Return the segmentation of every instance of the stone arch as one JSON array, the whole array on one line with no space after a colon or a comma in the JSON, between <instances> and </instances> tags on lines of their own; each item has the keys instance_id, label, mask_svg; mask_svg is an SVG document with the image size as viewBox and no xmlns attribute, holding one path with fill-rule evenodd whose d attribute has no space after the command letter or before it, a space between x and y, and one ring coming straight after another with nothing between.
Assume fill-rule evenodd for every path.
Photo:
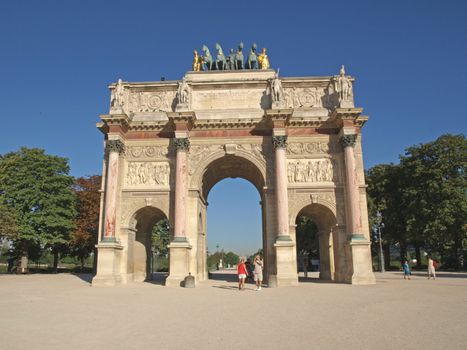
<instances>
[{"instance_id":1,"label":"stone arch","mask_svg":"<svg viewBox=\"0 0 467 350\"><path fill-rule=\"evenodd\" d=\"M305 216L311 218L318 228L319 251L320 263L320 279L335 280L336 262L336 260L340 255L338 250L337 233L335 229L337 226L337 219L335 213L335 207L332 211L332 206L325 199L320 203L316 200L310 203L310 201L300 208L295 214L295 221L301 216Z\"/></svg>"},{"instance_id":2,"label":"stone arch","mask_svg":"<svg viewBox=\"0 0 467 350\"><path fill-rule=\"evenodd\" d=\"M130 229L134 230L136 225L136 220L135 222L136 215L140 210L147 207L151 207L162 212L166 218L169 218L169 197L157 198L151 198L144 198L126 199L126 205L124 204L121 210L122 226Z\"/></svg>"},{"instance_id":3,"label":"stone arch","mask_svg":"<svg viewBox=\"0 0 467 350\"><path fill-rule=\"evenodd\" d=\"M267 253L267 247L271 248L271 255L273 247L272 243L267 246L268 238L264 234L268 225L264 219L265 213L265 202L270 199L265 199L264 190L266 183L266 162L260 160L252 154L243 150L238 150L233 154L228 154L224 151L220 149L211 153L197 164L196 169L191 178L190 184L192 190L198 190L199 194L196 231L199 233L201 228L201 234L198 234L198 252L203 252L197 256L197 275L200 280L207 279L206 247L207 248L206 240L208 233L206 233L206 206L209 193L214 186L221 181L227 178L241 178L251 183L257 190L259 194L262 216L258 219L262 221L263 231L262 237L263 249ZM265 269L264 276L267 276L268 268L267 254L265 254Z\"/></svg>"},{"instance_id":4,"label":"stone arch","mask_svg":"<svg viewBox=\"0 0 467 350\"><path fill-rule=\"evenodd\" d=\"M314 204L318 204L324 207L329 210L333 214L337 222L337 211L335 202L331 201L330 198L325 198L318 195L313 194L311 195L307 195L294 200L290 203L292 204L289 209L290 216L289 217L289 222L291 226L295 225L296 218L303 209L308 206Z\"/></svg>"},{"instance_id":5,"label":"stone arch","mask_svg":"<svg viewBox=\"0 0 467 350\"><path fill-rule=\"evenodd\" d=\"M232 155L228 154L223 150L216 150L203 159L198 163L196 167L196 171L192 174L190 184L190 188L195 188L202 189L202 185L204 176L209 166L215 161L223 158L230 159L240 158L249 161L258 170L261 175L263 184L265 185L267 177L266 168L266 163L264 159L260 159L254 156L249 152L242 150L238 150ZM258 188L259 192L261 193L263 189Z\"/></svg>"},{"instance_id":6,"label":"stone arch","mask_svg":"<svg viewBox=\"0 0 467 350\"><path fill-rule=\"evenodd\" d=\"M152 256L151 246L152 229L155 224L161 220L169 218L160 208L152 206L144 206L134 212L129 222L129 231L131 231L135 234L128 241L128 251L131 252L128 256L129 273L133 275L133 280L141 282L147 279L150 272L150 264Z\"/></svg>"}]
</instances>

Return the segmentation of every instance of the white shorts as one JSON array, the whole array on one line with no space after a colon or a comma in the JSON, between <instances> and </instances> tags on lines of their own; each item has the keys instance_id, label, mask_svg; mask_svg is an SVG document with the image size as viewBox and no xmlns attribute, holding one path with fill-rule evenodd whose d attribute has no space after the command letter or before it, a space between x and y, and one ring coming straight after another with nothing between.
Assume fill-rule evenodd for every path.
<instances>
[{"instance_id":1,"label":"white shorts","mask_svg":"<svg viewBox=\"0 0 467 350\"><path fill-rule=\"evenodd\" d=\"M254 274L254 280L256 281L260 281L260 283L263 279L263 274Z\"/></svg>"},{"instance_id":2,"label":"white shorts","mask_svg":"<svg viewBox=\"0 0 467 350\"><path fill-rule=\"evenodd\" d=\"M246 274L240 274L238 275L239 279L245 279L247 277Z\"/></svg>"}]
</instances>

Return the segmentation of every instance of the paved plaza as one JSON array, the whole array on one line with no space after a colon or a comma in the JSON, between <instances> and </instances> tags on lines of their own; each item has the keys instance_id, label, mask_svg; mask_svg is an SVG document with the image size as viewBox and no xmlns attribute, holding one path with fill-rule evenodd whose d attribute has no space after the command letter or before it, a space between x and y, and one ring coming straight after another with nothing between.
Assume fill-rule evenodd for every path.
<instances>
[{"instance_id":1,"label":"paved plaza","mask_svg":"<svg viewBox=\"0 0 467 350\"><path fill-rule=\"evenodd\" d=\"M390 272L383 275L376 273L377 284L364 286L324 283L312 278L296 287L288 287L255 291L253 285L249 284L246 291L237 291L235 282L228 282L228 275L214 275L216 279L203 282L194 289L164 287L156 283L136 283L110 288L90 287L89 276L78 276L66 274L17 276L0 275L0 324L2 349L198 349L451 349L465 349L467 341L466 323L467 319L467 274L453 273L441 273L437 281L427 280L423 275L415 275L411 281L404 281L400 273Z\"/></svg>"}]
</instances>

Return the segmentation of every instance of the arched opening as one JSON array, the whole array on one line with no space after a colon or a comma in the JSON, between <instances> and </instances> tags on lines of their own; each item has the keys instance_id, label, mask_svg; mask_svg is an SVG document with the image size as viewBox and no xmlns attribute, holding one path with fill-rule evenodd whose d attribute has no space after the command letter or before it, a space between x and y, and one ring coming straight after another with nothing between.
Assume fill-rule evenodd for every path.
<instances>
[{"instance_id":1,"label":"arched opening","mask_svg":"<svg viewBox=\"0 0 467 350\"><path fill-rule=\"evenodd\" d=\"M336 246L334 242L335 238L335 234L333 231L336 226L336 218L330 209L323 205L314 203L306 206L299 213L296 218L296 238L297 268L300 277L299 280L304 281L311 280L313 276L318 277L323 280L335 280L335 262L334 253ZM318 276L312 272L319 272Z\"/></svg>"},{"instance_id":2,"label":"arched opening","mask_svg":"<svg viewBox=\"0 0 467 350\"><path fill-rule=\"evenodd\" d=\"M210 163L203 175L202 184L202 197L206 204L204 213L200 213L200 217L198 223L199 227L204 227L204 248L203 259L199 260L198 266L201 264L205 270L210 272L209 277L213 279L231 281L237 281L236 271L237 257L249 257L258 251L265 252L267 239L263 212L265 206L263 198L264 176L255 164L245 158L234 156L225 156ZM264 253L265 267L267 258Z\"/></svg>"},{"instance_id":3,"label":"arched opening","mask_svg":"<svg viewBox=\"0 0 467 350\"><path fill-rule=\"evenodd\" d=\"M168 223L167 218L163 212L155 207L147 206L137 211L134 216L134 224L135 237L133 245L132 256L129 257L130 261L130 267L132 264L133 270L133 277L134 281L144 281L153 279L153 273L156 268L154 259L160 256L167 256L167 244L169 240Z\"/></svg>"}]
</instances>

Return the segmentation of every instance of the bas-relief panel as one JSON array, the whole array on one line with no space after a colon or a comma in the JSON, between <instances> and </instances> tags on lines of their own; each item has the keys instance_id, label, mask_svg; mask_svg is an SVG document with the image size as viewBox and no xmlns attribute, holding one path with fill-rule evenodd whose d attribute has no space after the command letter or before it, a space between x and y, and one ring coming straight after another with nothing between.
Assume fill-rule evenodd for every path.
<instances>
[{"instance_id":1,"label":"bas-relief panel","mask_svg":"<svg viewBox=\"0 0 467 350\"><path fill-rule=\"evenodd\" d=\"M287 161L287 174L289 183L303 183L328 182L337 181L337 173L334 171L335 165L331 159L322 159L318 160L314 159L293 159Z\"/></svg>"},{"instance_id":2,"label":"bas-relief panel","mask_svg":"<svg viewBox=\"0 0 467 350\"><path fill-rule=\"evenodd\" d=\"M128 112L132 113L155 112L160 111L169 112L173 110L172 106L174 102L176 95L176 91L161 91L159 92L133 92L129 94Z\"/></svg>"},{"instance_id":3,"label":"bas-relief panel","mask_svg":"<svg viewBox=\"0 0 467 350\"><path fill-rule=\"evenodd\" d=\"M145 186L169 186L170 166L168 162L128 162L127 173L126 171L125 182L126 187Z\"/></svg>"},{"instance_id":4,"label":"bas-relief panel","mask_svg":"<svg viewBox=\"0 0 467 350\"><path fill-rule=\"evenodd\" d=\"M197 91L193 92L193 96L192 109L226 109L231 108L235 109L242 108L266 108L262 103L262 99L265 94L265 89L218 89L211 91Z\"/></svg>"}]
</instances>

